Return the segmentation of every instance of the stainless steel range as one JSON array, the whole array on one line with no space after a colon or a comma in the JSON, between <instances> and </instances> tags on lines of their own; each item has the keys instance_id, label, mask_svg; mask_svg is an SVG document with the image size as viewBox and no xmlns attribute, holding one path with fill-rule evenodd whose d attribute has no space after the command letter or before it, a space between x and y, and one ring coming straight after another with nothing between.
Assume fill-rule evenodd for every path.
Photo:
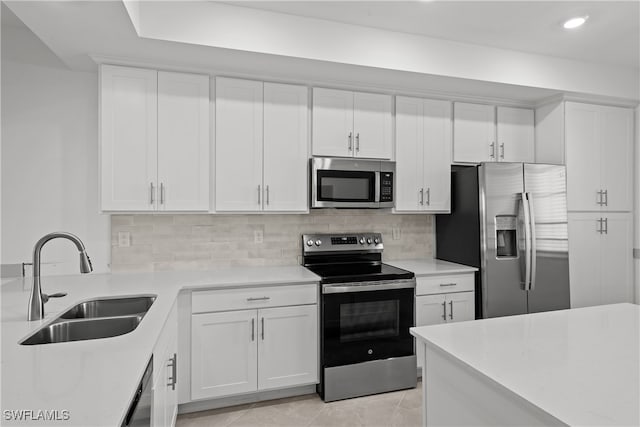
<instances>
[{"instance_id":1,"label":"stainless steel range","mask_svg":"<svg viewBox=\"0 0 640 427\"><path fill-rule=\"evenodd\" d=\"M414 300L415 296L415 273L382 263L383 241L380 233L350 233L346 234L313 234L303 235L303 265L321 277L321 379L317 390L325 402L414 387L417 382L414 341L408 330L415 324Z\"/></svg>"}]
</instances>

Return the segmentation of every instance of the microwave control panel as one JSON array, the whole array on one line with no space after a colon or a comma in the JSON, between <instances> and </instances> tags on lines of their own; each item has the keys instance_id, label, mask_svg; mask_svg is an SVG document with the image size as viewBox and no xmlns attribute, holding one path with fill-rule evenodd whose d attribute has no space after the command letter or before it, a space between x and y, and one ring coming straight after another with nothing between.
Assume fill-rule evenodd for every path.
<instances>
[{"instance_id":1,"label":"microwave control panel","mask_svg":"<svg viewBox=\"0 0 640 427\"><path fill-rule=\"evenodd\" d=\"M380 172L380 202L393 202L393 172Z\"/></svg>"}]
</instances>

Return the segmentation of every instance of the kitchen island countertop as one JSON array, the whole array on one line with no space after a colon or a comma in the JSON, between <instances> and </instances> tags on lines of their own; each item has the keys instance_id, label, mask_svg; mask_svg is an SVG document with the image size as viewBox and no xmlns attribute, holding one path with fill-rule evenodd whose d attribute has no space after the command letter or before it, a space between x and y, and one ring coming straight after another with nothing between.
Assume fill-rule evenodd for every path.
<instances>
[{"instance_id":1,"label":"kitchen island countertop","mask_svg":"<svg viewBox=\"0 0 640 427\"><path fill-rule=\"evenodd\" d=\"M489 423L499 422L499 417L509 425L509 414L519 414L519 423L524 421L520 409L534 415L532 419L545 420L542 424L577 425L640 425L640 306L627 303L505 317L412 328L411 332L426 348L425 399L429 392L433 393L426 403L427 424L449 423L482 424L481 414L493 419ZM438 385L438 375L448 368L449 376L461 375L452 387ZM511 413L506 404L507 400L519 409ZM471 395L470 386L486 392ZM449 402L455 405L445 408L435 402ZM490 406L493 402L502 402L494 408ZM477 405L463 403L465 399ZM463 417L474 415L465 422ZM484 408L479 408L482 399Z\"/></svg>"}]
</instances>

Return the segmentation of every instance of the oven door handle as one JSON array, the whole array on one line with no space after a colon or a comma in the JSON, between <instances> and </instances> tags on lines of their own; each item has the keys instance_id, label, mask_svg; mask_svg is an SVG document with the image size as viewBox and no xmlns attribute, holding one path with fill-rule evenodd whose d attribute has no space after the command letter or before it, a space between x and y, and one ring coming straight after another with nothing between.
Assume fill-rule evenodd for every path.
<instances>
[{"instance_id":1,"label":"oven door handle","mask_svg":"<svg viewBox=\"0 0 640 427\"><path fill-rule=\"evenodd\" d=\"M393 280L387 281L355 282L351 283L325 284L322 288L322 292L323 294L359 292L383 290L406 289L416 287L416 281L414 277L413 279Z\"/></svg>"}]
</instances>

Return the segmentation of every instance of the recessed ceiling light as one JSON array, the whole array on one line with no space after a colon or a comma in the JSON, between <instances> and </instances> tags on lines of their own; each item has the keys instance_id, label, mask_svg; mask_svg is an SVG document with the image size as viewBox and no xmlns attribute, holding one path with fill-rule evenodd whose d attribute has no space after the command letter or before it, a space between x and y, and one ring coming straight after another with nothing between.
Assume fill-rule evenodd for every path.
<instances>
[{"instance_id":1,"label":"recessed ceiling light","mask_svg":"<svg viewBox=\"0 0 640 427\"><path fill-rule=\"evenodd\" d=\"M589 16L583 16L579 17L575 17L568 20L564 22L563 27L566 29L573 29L577 28L581 26L587 21L588 17Z\"/></svg>"}]
</instances>

